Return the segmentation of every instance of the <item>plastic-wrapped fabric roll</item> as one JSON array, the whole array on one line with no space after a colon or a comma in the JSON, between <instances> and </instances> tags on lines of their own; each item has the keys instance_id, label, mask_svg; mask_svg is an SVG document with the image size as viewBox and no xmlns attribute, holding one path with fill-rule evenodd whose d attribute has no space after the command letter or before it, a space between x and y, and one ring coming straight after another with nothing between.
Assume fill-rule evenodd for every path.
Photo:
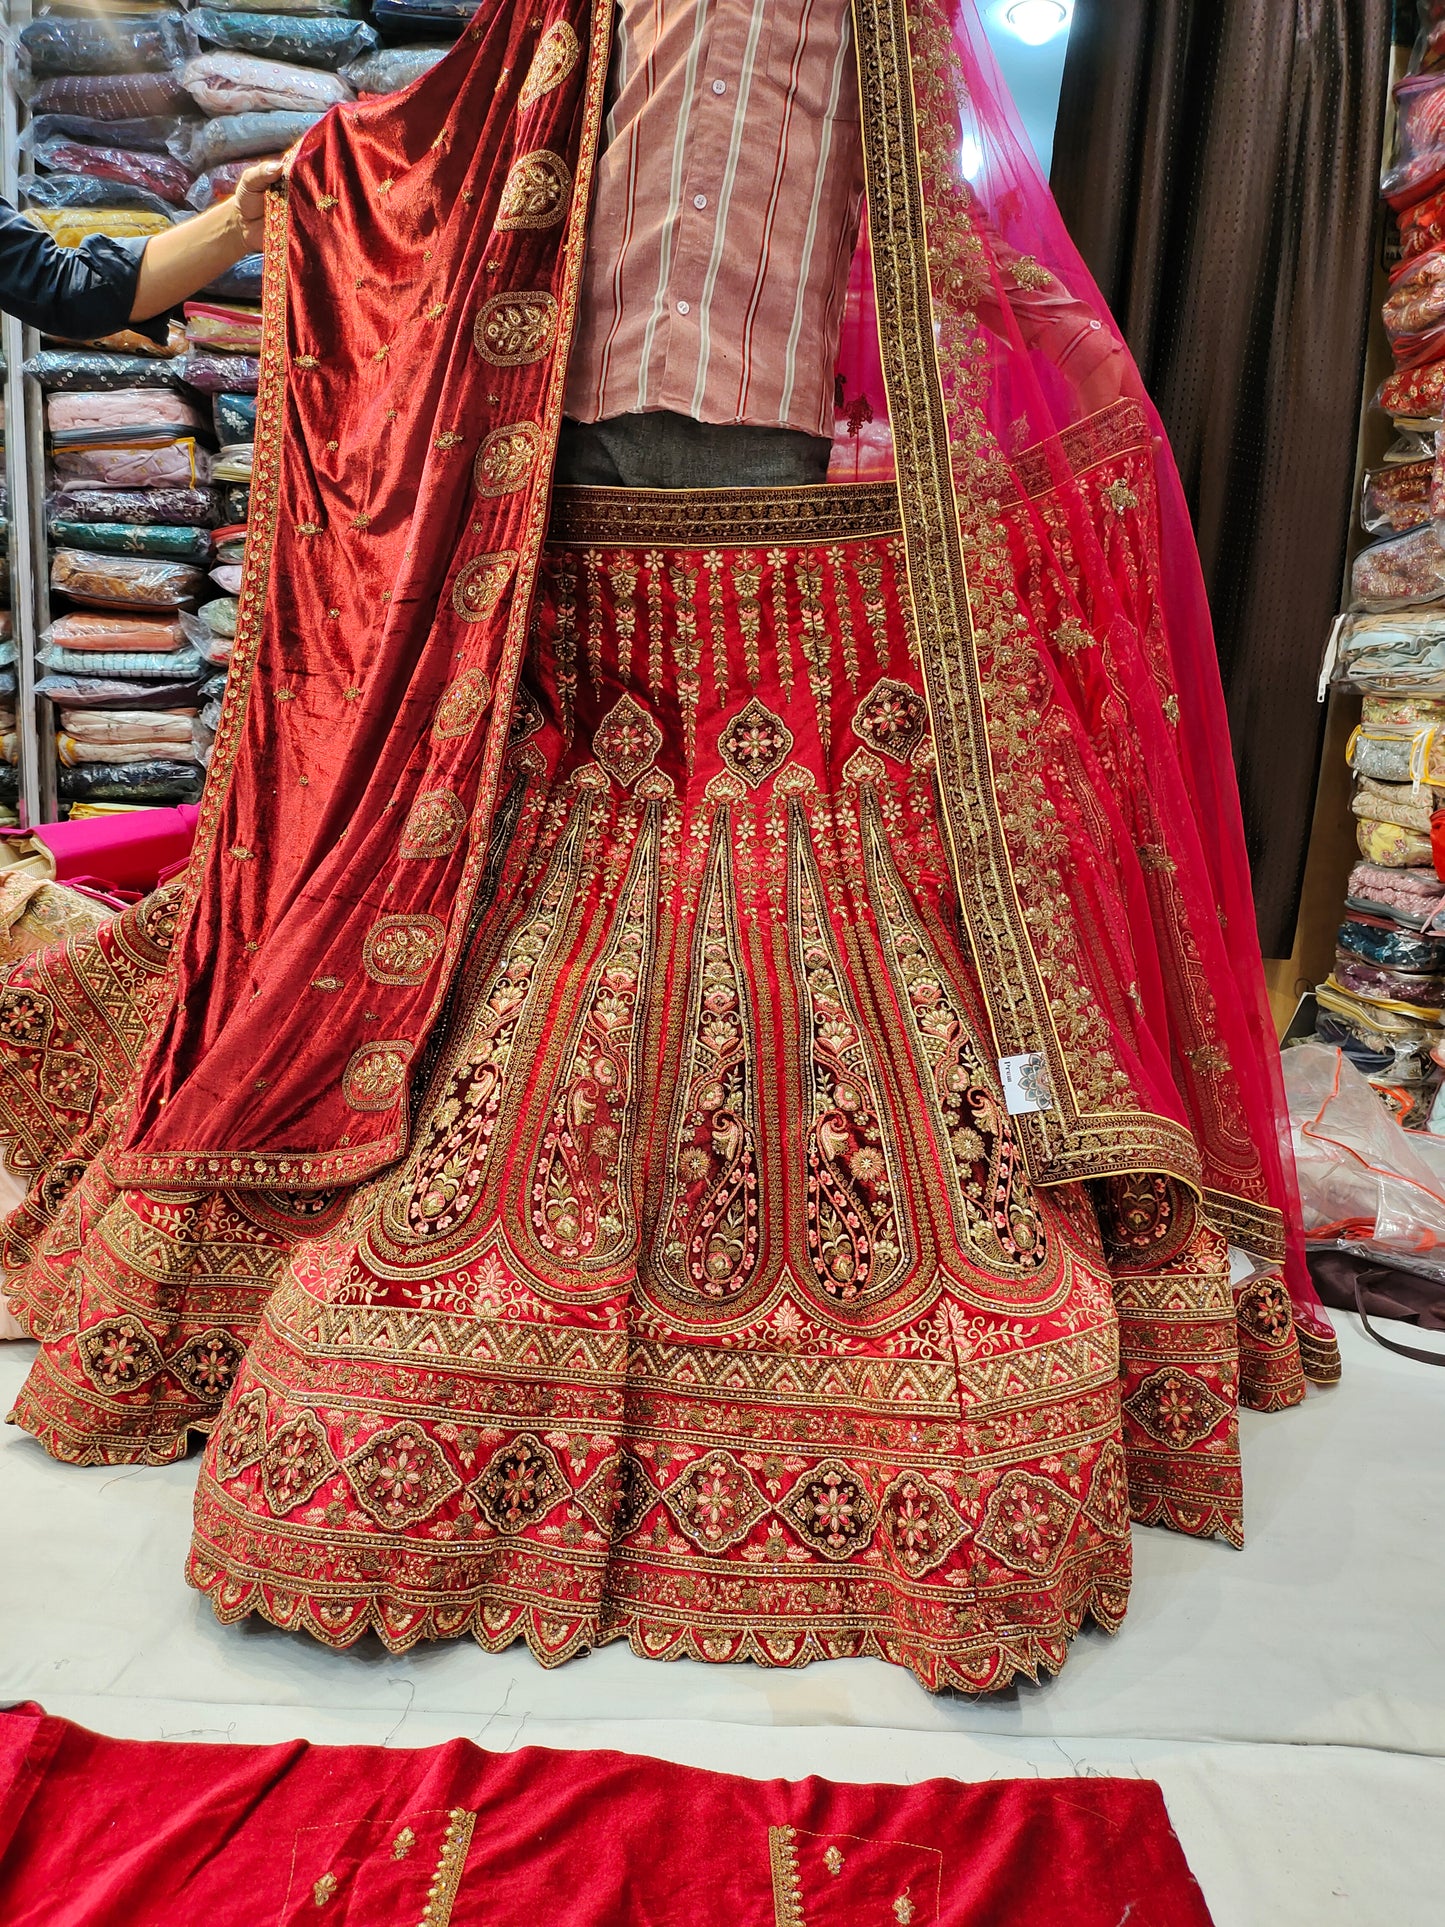
<instances>
[{"instance_id":1,"label":"plastic-wrapped fabric roll","mask_svg":"<svg viewBox=\"0 0 1445 1927\"><path fill-rule=\"evenodd\" d=\"M195 680L206 665L199 651L189 647L167 654L153 654L141 651L98 652L92 653L70 650L54 645L45 645L37 649L37 659L46 670L65 676L92 676L99 678L133 681L137 683L168 681L188 684Z\"/></svg>"},{"instance_id":2,"label":"plastic-wrapped fabric roll","mask_svg":"<svg viewBox=\"0 0 1445 1927\"><path fill-rule=\"evenodd\" d=\"M199 764L159 759L125 766L90 763L58 771L58 791L61 801L92 800L141 802L171 800L196 801L200 796L205 775Z\"/></svg>"},{"instance_id":3,"label":"plastic-wrapped fabric roll","mask_svg":"<svg viewBox=\"0 0 1445 1927\"><path fill-rule=\"evenodd\" d=\"M89 675L48 674L36 681L36 694L72 714L83 707L170 710L183 707L194 708L197 712L214 698L205 694L210 678L209 671L206 680L196 677L186 681L140 682Z\"/></svg>"},{"instance_id":4,"label":"plastic-wrapped fabric roll","mask_svg":"<svg viewBox=\"0 0 1445 1927\"><path fill-rule=\"evenodd\" d=\"M180 488L137 490L88 489L59 490L47 498L47 512L68 519L106 523L163 524L186 524L207 528L223 526L217 492L208 488Z\"/></svg>"},{"instance_id":5,"label":"plastic-wrapped fabric roll","mask_svg":"<svg viewBox=\"0 0 1445 1927\"><path fill-rule=\"evenodd\" d=\"M251 11L222 11L209 8L192 9L188 25L203 44L333 70L377 47L378 39L374 30L364 22L340 18L293 16Z\"/></svg>"},{"instance_id":6,"label":"plastic-wrapped fabric roll","mask_svg":"<svg viewBox=\"0 0 1445 1927\"><path fill-rule=\"evenodd\" d=\"M165 342L158 342L146 334L126 328L84 344L70 344L95 351L127 356L145 356L151 359L175 359L184 354L186 347L184 330L174 319L169 324Z\"/></svg>"},{"instance_id":7,"label":"plastic-wrapped fabric roll","mask_svg":"<svg viewBox=\"0 0 1445 1927\"><path fill-rule=\"evenodd\" d=\"M238 304L225 304L193 300L185 303L184 308L188 341L196 352L235 354L251 357L259 355L261 344L261 310Z\"/></svg>"},{"instance_id":8,"label":"plastic-wrapped fabric roll","mask_svg":"<svg viewBox=\"0 0 1445 1927\"><path fill-rule=\"evenodd\" d=\"M211 455L188 437L160 447L122 446L56 451L53 468L58 481L112 488L151 488L203 486L210 481Z\"/></svg>"},{"instance_id":9,"label":"plastic-wrapped fabric roll","mask_svg":"<svg viewBox=\"0 0 1445 1927\"><path fill-rule=\"evenodd\" d=\"M180 12L168 10L150 14L79 18L51 14L28 22L15 36L31 71L34 75L135 73L165 70L188 57L195 44Z\"/></svg>"},{"instance_id":10,"label":"plastic-wrapped fabric roll","mask_svg":"<svg viewBox=\"0 0 1445 1927\"><path fill-rule=\"evenodd\" d=\"M228 161L282 152L298 140L322 117L319 111L265 111L229 114L203 123L180 151L194 173L210 170Z\"/></svg>"},{"instance_id":11,"label":"plastic-wrapped fabric roll","mask_svg":"<svg viewBox=\"0 0 1445 1927\"><path fill-rule=\"evenodd\" d=\"M203 603L197 611L194 620L202 625L208 636L226 640L233 640L236 634L239 605L236 599L228 594ZM189 621L185 625L187 634L195 634Z\"/></svg>"},{"instance_id":12,"label":"plastic-wrapped fabric roll","mask_svg":"<svg viewBox=\"0 0 1445 1927\"><path fill-rule=\"evenodd\" d=\"M218 491L222 525L243 523L248 519L250 490L247 485L232 484L221 486Z\"/></svg>"},{"instance_id":13,"label":"plastic-wrapped fabric roll","mask_svg":"<svg viewBox=\"0 0 1445 1927\"><path fill-rule=\"evenodd\" d=\"M201 292L200 298L218 302L260 302L263 288L263 257L259 252L243 257L230 269L207 285Z\"/></svg>"},{"instance_id":14,"label":"plastic-wrapped fabric roll","mask_svg":"<svg viewBox=\"0 0 1445 1927\"><path fill-rule=\"evenodd\" d=\"M146 118L167 115L181 111L190 103L180 80L170 73L136 75L57 76L46 80L36 89L29 103L32 113L69 113L107 120Z\"/></svg>"},{"instance_id":15,"label":"plastic-wrapped fabric roll","mask_svg":"<svg viewBox=\"0 0 1445 1927\"><path fill-rule=\"evenodd\" d=\"M231 392L255 395L259 384L259 361L256 357L218 354L207 351L192 350L180 359L177 365L181 377L188 385L208 394Z\"/></svg>"},{"instance_id":16,"label":"plastic-wrapped fabric roll","mask_svg":"<svg viewBox=\"0 0 1445 1927\"><path fill-rule=\"evenodd\" d=\"M33 151L39 161L53 139L84 146L111 147L160 156L172 154L172 144L179 141L183 147L201 124L194 116L143 117L109 121L95 117L66 114L37 115L22 132L19 142L22 151ZM86 172L91 170L79 168L68 171Z\"/></svg>"},{"instance_id":17,"label":"plastic-wrapped fabric roll","mask_svg":"<svg viewBox=\"0 0 1445 1927\"><path fill-rule=\"evenodd\" d=\"M379 27L450 33L454 38L475 11L474 0L376 0L372 10L374 20Z\"/></svg>"},{"instance_id":18,"label":"plastic-wrapped fabric roll","mask_svg":"<svg viewBox=\"0 0 1445 1927\"><path fill-rule=\"evenodd\" d=\"M1403 533L1420 526L1430 518L1430 487L1432 464L1427 461L1395 464L1367 471L1364 479L1361 508L1361 520L1366 530L1372 534Z\"/></svg>"},{"instance_id":19,"label":"plastic-wrapped fabric roll","mask_svg":"<svg viewBox=\"0 0 1445 1927\"><path fill-rule=\"evenodd\" d=\"M175 157L120 146L92 145L69 139L53 139L37 145L34 157L41 166L71 175L89 176L138 188L173 206L182 207L191 182L191 172Z\"/></svg>"},{"instance_id":20,"label":"plastic-wrapped fabric roll","mask_svg":"<svg viewBox=\"0 0 1445 1927\"><path fill-rule=\"evenodd\" d=\"M58 759L63 767L102 765L113 768L132 767L158 759L197 760L202 746L194 729L188 728L184 742L166 738L138 743L98 742L88 738L77 738L65 730L57 731L55 740Z\"/></svg>"},{"instance_id":21,"label":"plastic-wrapped fabric roll","mask_svg":"<svg viewBox=\"0 0 1445 1927\"><path fill-rule=\"evenodd\" d=\"M214 559L217 564L228 564L239 563L243 560L246 535L246 528L242 525L234 528L224 527L216 530L214 536Z\"/></svg>"},{"instance_id":22,"label":"plastic-wrapped fabric roll","mask_svg":"<svg viewBox=\"0 0 1445 1927\"><path fill-rule=\"evenodd\" d=\"M426 73L446 55L446 46L433 42L425 45L384 47L353 60L343 70L343 76L357 93L383 95L399 91Z\"/></svg>"},{"instance_id":23,"label":"plastic-wrapped fabric roll","mask_svg":"<svg viewBox=\"0 0 1445 1927\"><path fill-rule=\"evenodd\" d=\"M1445 939L1427 937L1391 926L1383 920L1374 921L1347 917L1337 933L1337 953L1350 953L1382 967L1422 973L1445 973Z\"/></svg>"},{"instance_id":24,"label":"plastic-wrapped fabric roll","mask_svg":"<svg viewBox=\"0 0 1445 1927\"><path fill-rule=\"evenodd\" d=\"M1388 868L1420 867L1432 863L1431 837L1398 825L1362 819L1356 819L1357 846L1361 854L1369 863Z\"/></svg>"},{"instance_id":25,"label":"plastic-wrapped fabric roll","mask_svg":"<svg viewBox=\"0 0 1445 1927\"><path fill-rule=\"evenodd\" d=\"M238 564L226 564L213 568L210 572L210 580L226 595L238 598L241 586L242 566Z\"/></svg>"},{"instance_id":26,"label":"plastic-wrapped fabric roll","mask_svg":"<svg viewBox=\"0 0 1445 1927\"><path fill-rule=\"evenodd\" d=\"M213 479L219 483L249 484L252 478L254 457L254 443L227 444L218 451L212 466Z\"/></svg>"},{"instance_id":27,"label":"plastic-wrapped fabric roll","mask_svg":"<svg viewBox=\"0 0 1445 1927\"><path fill-rule=\"evenodd\" d=\"M1432 526L1427 526L1405 535L1392 537L1361 549L1352 568L1352 592L1355 600L1366 607L1380 609L1437 601L1445 596L1445 554Z\"/></svg>"},{"instance_id":28,"label":"plastic-wrapped fabric roll","mask_svg":"<svg viewBox=\"0 0 1445 1927\"><path fill-rule=\"evenodd\" d=\"M181 70L181 83L203 112L214 116L276 111L319 112L354 98L348 85L337 74L238 52L224 50L196 55Z\"/></svg>"},{"instance_id":29,"label":"plastic-wrapped fabric roll","mask_svg":"<svg viewBox=\"0 0 1445 1927\"><path fill-rule=\"evenodd\" d=\"M47 532L54 543L96 552L146 556L203 565L211 559L212 545L209 530L187 526L83 522L53 516L48 519Z\"/></svg>"},{"instance_id":30,"label":"plastic-wrapped fabric roll","mask_svg":"<svg viewBox=\"0 0 1445 1927\"><path fill-rule=\"evenodd\" d=\"M206 572L183 564L61 548L51 556L51 589L86 605L101 608L140 608L179 609L205 591Z\"/></svg>"},{"instance_id":31,"label":"plastic-wrapped fabric roll","mask_svg":"<svg viewBox=\"0 0 1445 1927\"><path fill-rule=\"evenodd\" d=\"M139 428L198 428L203 424L195 404L169 387L149 386L96 391L86 390L57 391L49 395L46 402L46 424L53 433L113 429L122 431Z\"/></svg>"},{"instance_id":32,"label":"plastic-wrapped fabric roll","mask_svg":"<svg viewBox=\"0 0 1445 1927\"><path fill-rule=\"evenodd\" d=\"M174 224L169 213L160 214L136 209L31 209L26 218L34 225L46 231L60 247L74 248L94 235L116 239L147 238L167 230Z\"/></svg>"},{"instance_id":33,"label":"plastic-wrapped fabric roll","mask_svg":"<svg viewBox=\"0 0 1445 1927\"><path fill-rule=\"evenodd\" d=\"M91 350L48 350L42 350L24 363L24 372L47 390L77 392L138 388L179 390L183 383L175 364L161 357L119 356Z\"/></svg>"},{"instance_id":34,"label":"plastic-wrapped fabric roll","mask_svg":"<svg viewBox=\"0 0 1445 1927\"><path fill-rule=\"evenodd\" d=\"M58 648L73 654L102 654L137 653L152 656L183 650L188 644L185 617L147 614L110 615L73 611L55 619L39 638L39 648Z\"/></svg>"},{"instance_id":35,"label":"plastic-wrapped fabric roll","mask_svg":"<svg viewBox=\"0 0 1445 1927\"><path fill-rule=\"evenodd\" d=\"M160 196L129 184L78 174L37 174L24 176L20 190L21 203L30 208L128 208L169 215L170 207Z\"/></svg>"},{"instance_id":36,"label":"plastic-wrapped fabric roll","mask_svg":"<svg viewBox=\"0 0 1445 1927\"><path fill-rule=\"evenodd\" d=\"M256 398L247 395L222 393L215 396L213 403L213 422L218 441L224 444L254 440L257 407Z\"/></svg>"}]
</instances>

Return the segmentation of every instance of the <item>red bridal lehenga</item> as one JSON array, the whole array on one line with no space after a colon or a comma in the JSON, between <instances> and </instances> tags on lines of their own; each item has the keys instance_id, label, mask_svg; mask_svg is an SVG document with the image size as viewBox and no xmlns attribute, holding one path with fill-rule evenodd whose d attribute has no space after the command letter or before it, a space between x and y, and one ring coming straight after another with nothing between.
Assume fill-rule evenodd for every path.
<instances>
[{"instance_id":1,"label":"red bridal lehenga","mask_svg":"<svg viewBox=\"0 0 1445 1927\"><path fill-rule=\"evenodd\" d=\"M0 993L6 1128L31 1192L10 1226L11 1292L42 1346L14 1415L60 1459L166 1461L206 1431L189 1576L227 1620L255 1612L340 1646L373 1627L391 1647L463 1632L553 1661L621 1636L645 1654L784 1663L875 1652L933 1685L985 1689L1058 1665L1084 1618L1117 1625L1129 1589L1129 1518L1241 1538L1237 1405L1288 1406L1339 1369L1329 1328L1309 1288L1212 644L1179 487L1153 412L1016 133L971 8L856 0L869 209L844 332L836 456L826 486L675 492L551 488L606 69L610 0L537 9L485 5L451 57L402 97L330 115L303 143L271 211L253 524L230 691L188 876L95 935L14 965ZM1232 1291L1227 1244L1255 1254L1254 1276Z\"/></svg>"}]
</instances>

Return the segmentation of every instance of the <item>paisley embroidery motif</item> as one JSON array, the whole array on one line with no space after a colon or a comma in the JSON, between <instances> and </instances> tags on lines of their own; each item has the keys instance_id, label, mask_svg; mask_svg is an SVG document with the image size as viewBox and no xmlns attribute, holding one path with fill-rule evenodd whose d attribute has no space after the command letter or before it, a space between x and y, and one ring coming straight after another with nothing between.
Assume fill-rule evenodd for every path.
<instances>
[{"instance_id":1,"label":"paisley embroidery motif","mask_svg":"<svg viewBox=\"0 0 1445 1927\"><path fill-rule=\"evenodd\" d=\"M879 824L875 796L865 790L863 806L866 871L884 954L912 1035L920 1079L932 1111L935 1138L947 1161L956 1226L964 1248L988 1270L1004 1273L1038 1272L1049 1260L1043 1219L994 1080L893 864Z\"/></svg>"},{"instance_id":2,"label":"paisley embroidery motif","mask_svg":"<svg viewBox=\"0 0 1445 1927\"><path fill-rule=\"evenodd\" d=\"M414 800L403 829L398 849L398 857L410 860L427 860L449 855L457 846L466 828L467 812L460 798L449 789L420 792Z\"/></svg>"},{"instance_id":3,"label":"paisley embroidery motif","mask_svg":"<svg viewBox=\"0 0 1445 1927\"><path fill-rule=\"evenodd\" d=\"M584 795L552 860L538 896L513 928L470 1019L465 1054L450 1075L445 1089L430 1106L431 1128L417 1149L411 1180L387 1212L388 1230L402 1239L431 1239L450 1232L465 1221L479 1197L490 1148L511 1072L514 1047L535 990L565 924L576 891L577 873L589 809Z\"/></svg>"},{"instance_id":4,"label":"paisley embroidery motif","mask_svg":"<svg viewBox=\"0 0 1445 1927\"><path fill-rule=\"evenodd\" d=\"M733 1298L751 1282L760 1261L760 1175L757 1120L757 1081L751 1017L737 929L727 809L718 810L695 930L680 1087L672 1132L672 1169L658 1257L660 1271L682 1291L709 1299Z\"/></svg>"},{"instance_id":5,"label":"paisley embroidery motif","mask_svg":"<svg viewBox=\"0 0 1445 1927\"><path fill-rule=\"evenodd\" d=\"M802 1008L802 1120L805 1128L807 1257L819 1288L831 1298L846 1302L884 1289L902 1275L908 1259L897 1207L898 1152L887 1136L879 1102L877 1072L870 1063L858 1015L845 984L800 809L790 808L792 932L795 977Z\"/></svg>"},{"instance_id":6,"label":"paisley embroidery motif","mask_svg":"<svg viewBox=\"0 0 1445 1927\"><path fill-rule=\"evenodd\" d=\"M560 20L553 23L539 39L531 64L518 96L518 111L525 110L567 78L575 68L581 53L580 40L569 23Z\"/></svg>"},{"instance_id":7,"label":"paisley embroidery motif","mask_svg":"<svg viewBox=\"0 0 1445 1927\"><path fill-rule=\"evenodd\" d=\"M498 294L484 303L475 318L473 336L476 351L491 365L506 367L527 365L542 360L550 352L558 324L558 308L555 299L544 290Z\"/></svg>"},{"instance_id":8,"label":"paisley embroidery motif","mask_svg":"<svg viewBox=\"0 0 1445 1927\"><path fill-rule=\"evenodd\" d=\"M638 1130L635 1106L640 1070L641 1029L638 1009L645 1009L649 967L656 945L657 866L655 813L651 813L637 847L610 940L595 967L576 1042L560 1056L565 1071L555 1094L531 1185L531 1223L539 1245L555 1257L596 1265L607 1264L635 1247L637 1231L632 1195L632 1156Z\"/></svg>"},{"instance_id":9,"label":"paisley embroidery motif","mask_svg":"<svg viewBox=\"0 0 1445 1927\"><path fill-rule=\"evenodd\" d=\"M572 192L572 175L569 167L560 155L544 149L521 156L511 167L501 194L495 225L498 231L541 230L554 226L564 218Z\"/></svg>"},{"instance_id":10,"label":"paisley embroidery motif","mask_svg":"<svg viewBox=\"0 0 1445 1927\"><path fill-rule=\"evenodd\" d=\"M518 558L515 552L506 551L472 558L463 567L454 580L452 591L452 607L464 622L484 622L494 614L516 569Z\"/></svg>"},{"instance_id":11,"label":"paisley embroidery motif","mask_svg":"<svg viewBox=\"0 0 1445 1927\"><path fill-rule=\"evenodd\" d=\"M491 698L491 685L487 674L479 667L465 672L450 683L441 696L432 725L432 736L439 740L459 738L467 735L479 720Z\"/></svg>"},{"instance_id":12,"label":"paisley embroidery motif","mask_svg":"<svg viewBox=\"0 0 1445 1927\"><path fill-rule=\"evenodd\" d=\"M475 459L474 480L478 493L489 499L515 491L526 481L535 467L541 440L540 429L535 422L521 422L494 429L484 440Z\"/></svg>"},{"instance_id":13,"label":"paisley embroidery motif","mask_svg":"<svg viewBox=\"0 0 1445 1927\"><path fill-rule=\"evenodd\" d=\"M373 925L363 944L362 959L367 976L375 982L392 985L416 985L424 979L444 947L446 931L444 923L436 916L418 914L385 916Z\"/></svg>"},{"instance_id":14,"label":"paisley embroidery motif","mask_svg":"<svg viewBox=\"0 0 1445 1927\"><path fill-rule=\"evenodd\" d=\"M389 1109L403 1088L413 1046L406 1040L386 1040L365 1045L354 1051L342 1076L342 1095L352 1109L369 1112Z\"/></svg>"}]
</instances>

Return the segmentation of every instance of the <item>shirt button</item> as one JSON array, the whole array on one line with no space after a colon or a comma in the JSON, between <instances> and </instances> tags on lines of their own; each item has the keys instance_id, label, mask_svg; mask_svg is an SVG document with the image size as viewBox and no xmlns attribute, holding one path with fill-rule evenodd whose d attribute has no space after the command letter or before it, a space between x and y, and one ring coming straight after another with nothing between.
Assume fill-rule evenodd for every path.
<instances>
[{"instance_id":1,"label":"shirt button","mask_svg":"<svg viewBox=\"0 0 1445 1927\"><path fill-rule=\"evenodd\" d=\"M685 316L690 313L690 303L685 300L681 300L676 303L676 308L679 315Z\"/></svg>"},{"instance_id":2,"label":"shirt button","mask_svg":"<svg viewBox=\"0 0 1445 1927\"><path fill-rule=\"evenodd\" d=\"M693 204L696 209L701 210L705 209L709 203L706 195L700 193L694 196Z\"/></svg>"},{"instance_id":3,"label":"shirt button","mask_svg":"<svg viewBox=\"0 0 1445 1927\"><path fill-rule=\"evenodd\" d=\"M712 90L715 95L721 96L726 93L726 82L720 79L715 79L712 83Z\"/></svg>"}]
</instances>

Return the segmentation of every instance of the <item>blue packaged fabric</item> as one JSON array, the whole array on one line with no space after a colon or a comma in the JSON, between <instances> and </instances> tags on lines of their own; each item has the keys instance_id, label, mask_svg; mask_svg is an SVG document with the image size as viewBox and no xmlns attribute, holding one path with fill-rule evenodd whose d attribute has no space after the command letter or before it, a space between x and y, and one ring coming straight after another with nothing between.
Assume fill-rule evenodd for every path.
<instances>
[{"instance_id":1,"label":"blue packaged fabric","mask_svg":"<svg viewBox=\"0 0 1445 1927\"><path fill-rule=\"evenodd\" d=\"M342 17L198 8L188 15L190 27L203 44L333 70L378 46L378 36L367 23Z\"/></svg>"},{"instance_id":2,"label":"blue packaged fabric","mask_svg":"<svg viewBox=\"0 0 1445 1927\"><path fill-rule=\"evenodd\" d=\"M124 182L83 175L58 173L27 175L22 181L20 191L22 206L43 209L73 208L137 210L174 217L175 210L157 194Z\"/></svg>"},{"instance_id":3,"label":"blue packaged fabric","mask_svg":"<svg viewBox=\"0 0 1445 1927\"><path fill-rule=\"evenodd\" d=\"M51 14L28 22L16 36L32 73L39 75L72 75L162 71L187 58L196 45L179 10L137 16L77 17Z\"/></svg>"},{"instance_id":4,"label":"blue packaged fabric","mask_svg":"<svg viewBox=\"0 0 1445 1927\"><path fill-rule=\"evenodd\" d=\"M1428 938L1403 929L1388 929L1356 919L1347 919L1337 931L1337 949L1378 966L1408 973L1445 973L1445 938Z\"/></svg>"},{"instance_id":5,"label":"blue packaged fabric","mask_svg":"<svg viewBox=\"0 0 1445 1927\"><path fill-rule=\"evenodd\" d=\"M378 27L392 27L413 32L432 33L455 39L475 10L473 0L376 0L371 13Z\"/></svg>"},{"instance_id":6,"label":"blue packaged fabric","mask_svg":"<svg viewBox=\"0 0 1445 1927\"><path fill-rule=\"evenodd\" d=\"M256 396L237 393L222 393L215 396L213 404L214 425L218 443L230 444L254 441L257 412Z\"/></svg>"},{"instance_id":7,"label":"blue packaged fabric","mask_svg":"<svg viewBox=\"0 0 1445 1927\"><path fill-rule=\"evenodd\" d=\"M343 70L343 77L355 92L384 95L398 91L414 82L446 56L447 47L434 41L426 45L384 47L350 62Z\"/></svg>"},{"instance_id":8,"label":"blue packaged fabric","mask_svg":"<svg viewBox=\"0 0 1445 1927\"><path fill-rule=\"evenodd\" d=\"M229 161L285 152L323 117L320 113L277 110L224 115L203 123L182 148L179 144L171 149L196 172L208 170Z\"/></svg>"},{"instance_id":9,"label":"blue packaged fabric","mask_svg":"<svg viewBox=\"0 0 1445 1927\"><path fill-rule=\"evenodd\" d=\"M244 257L225 273L214 280L201 290L198 299L260 301L262 296L263 276L263 256L258 252Z\"/></svg>"},{"instance_id":10,"label":"blue packaged fabric","mask_svg":"<svg viewBox=\"0 0 1445 1927\"><path fill-rule=\"evenodd\" d=\"M186 647L164 653L156 651L76 651L46 643L36 650L36 657L45 669L64 675L84 675L158 682L180 682L194 680L206 664L197 649Z\"/></svg>"},{"instance_id":11,"label":"blue packaged fabric","mask_svg":"<svg viewBox=\"0 0 1445 1927\"><path fill-rule=\"evenodd\" d=\"M29 123L20 142L28 150L56 137L99 146L161 154L173 153L172 143L179 141L187 147L200 123L189 117L161 117L112 121L64 113L41 114Z\"/></svg>"}]
</instances>

